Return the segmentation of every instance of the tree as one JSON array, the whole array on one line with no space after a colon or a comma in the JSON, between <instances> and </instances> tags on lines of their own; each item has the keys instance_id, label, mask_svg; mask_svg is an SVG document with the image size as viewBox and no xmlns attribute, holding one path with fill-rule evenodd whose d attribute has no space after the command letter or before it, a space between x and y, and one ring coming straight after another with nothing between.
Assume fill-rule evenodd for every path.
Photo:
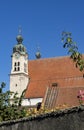
<instances>
[{"instance_id":1,"label":"tree","mask_svg":"<svg viewBox=\"0 0 84 130\"><path fill-rule=\"evenodd\" d=\"M74 61L77 68L79 68L80 71L83 71L84 69L84 60L82 55L78 50L78 48L76 42L74 42L72 38L72 34L69 32L62 32L62 35L63 47L68 49L68 54L70 54L70 58Z\"/></svg>"},{"instance_id":2,"label":"tree","mask_svg":"<svg viewBox=\"0 0 84 130\"><path fill-rule=\"evenodd\" d=\"M20 99L19 100L18 95L19 94L15 93L9 91L3 92L3 88L4 88L6 84L3 82L1 83L0 92L0 121L4 121L16 119L25 117L26 116L26 112L25 108L21 107L21 103L22 97L23 94L22 94ZM13 94L13 103L10 102L11 97Z\"/></svg>"}]
</instances>

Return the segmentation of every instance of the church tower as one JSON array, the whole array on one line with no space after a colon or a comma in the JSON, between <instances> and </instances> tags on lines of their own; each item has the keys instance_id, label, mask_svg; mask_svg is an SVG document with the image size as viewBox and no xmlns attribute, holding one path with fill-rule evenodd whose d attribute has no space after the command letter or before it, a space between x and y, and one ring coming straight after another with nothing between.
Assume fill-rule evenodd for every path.
<instances>
[{"instance_id":1,"label":"church tower","mask_svg":"<svg viewBox=\"0 0 84 130\"><path fill-rule=\"evenodd\" d=\"M12 65L10 77L10 91L15 92L17 92L19 97L20 97L21 93L22 95L23 90L27 88L28 82L28 55L25 47L22 42L23 42L23 38L21 34L18 34L17 38L16 36L17 43L13 48L12 57L11 55L12 59Z\"/></svg>"}]
</instances>

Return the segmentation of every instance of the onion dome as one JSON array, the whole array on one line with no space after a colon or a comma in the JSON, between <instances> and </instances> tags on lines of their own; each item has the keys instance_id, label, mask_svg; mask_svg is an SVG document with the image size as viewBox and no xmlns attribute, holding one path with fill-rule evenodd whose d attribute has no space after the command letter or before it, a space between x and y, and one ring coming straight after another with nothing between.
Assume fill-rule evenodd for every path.
<instances>
[{"instance_id":1,"label":"onion dome","mask_svg":"<svg viewBox=\"0 0 84 130\"><path fill-rule=\"evenodd\" d=\"M17 43L13 48L13 53L18 52L21 54L27 54L26 48L25 47L22 43L23 39L22 35L19 34L16 38L17 42Z\"/></svg>"},{"instance_id":2,"label":"onion dome","mask_svg":"<svg viewBox=\"0 0 84 130\"><path fill-rule=\"evenodd\" d=\"M20 44L21 44L23 40L23 37L20 35L19 34L16 38L16 39L19 45Z\"/></svg>"},{"instance_id":3,"label":"onion dome","mask_svg":"<svg viewBox=\"0 0 84 130\"><path fill-rule=\"evenodd\" d=\"M36 57L36 59L40 59L41 57L40 51L37 51L35 55Z\"/></svg>"}]
</instances>

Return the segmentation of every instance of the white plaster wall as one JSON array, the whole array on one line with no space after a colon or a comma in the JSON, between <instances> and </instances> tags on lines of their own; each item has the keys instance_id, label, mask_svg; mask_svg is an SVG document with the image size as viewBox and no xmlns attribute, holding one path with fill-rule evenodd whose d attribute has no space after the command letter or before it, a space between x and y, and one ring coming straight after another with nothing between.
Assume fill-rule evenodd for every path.
<instances>
[{"instance_id":1,"label":"white plaster wall","mask_svg":"<svg viewBox=\"0 0 84 130\"><path fill-rule=\"evenodd\" d=\"M22 106L32 106L38 104L36 103L42 102L43 98L32 98L31 100L31 97L28 101L28 99L23 99L22 104Z\"/></svg>"},{"instance_id":2,"label":"white plaster wall","mask_svg":"<svg viewBox=\"0 0 84 130\"><path fill-rule=\"evenodd\" d=\"M20 97L20 96L22 93L24 89L26 89L27 86L29 81L28 74L28 58L27 60L28 56L29 55L19 55L21 56L17 59L15 56L15 55L17 52L13 54L12 57L12 65L10 77L10 91L15 92L17 92L19 97ZM20 71L14 71L14 66L15 62L20 62ZM24 69L24 62L27 66L27 69L25 73Z\"/></svg>"},{"instance_id":3,"label":"white plaster wall","mask_svg":"<svg viewBox=\"0 0 84 130\"><path fill-rule=\"evenodd\" d=\"M19 98L22 93L25 88L26 90L26 88L28 84L28 76L24 76L24 74L18 74L20 75L16 74L18 75L10 75L10 91L14 92L18 92L18 94Z\"/></svg>"}]
</instances>

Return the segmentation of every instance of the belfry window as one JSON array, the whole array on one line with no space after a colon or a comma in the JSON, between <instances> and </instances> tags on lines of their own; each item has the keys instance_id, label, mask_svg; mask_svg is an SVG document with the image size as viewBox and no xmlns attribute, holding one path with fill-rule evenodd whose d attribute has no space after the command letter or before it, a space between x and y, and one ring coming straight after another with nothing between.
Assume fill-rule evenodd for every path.
<instances>
[{"instance_id":1,"label":"belfry window","mask_svg":"<svg viewBox=\"0 0 84 130\"><path fill-rule=\"evenodd\" d=\"M14 65L15 67L16 65L16 61Z\"/></svg>"},{"instance_id":2,"label":"belfry window","mask_svg":"<svg viewBox=\"0 0 84 130\"><path fill-rule=\"evenodd\" d=\"M20 67L18 67L18 71L20 71Z\"/></svg>"},{"instance_id":3,"label":"belfry window","mask_svg":"<svg viewBox=\"0 0 84 130\"><path fill-rule=\"evenodd\" d=\"M15 66L14 71L16 71L16 67Z\"/></svg>"},{"instance_id":4,"label":"belfry window","mask_svg":"<svg viewBox=\"0 0 84 130\"><path fill-rule=\"evenodd\" d=\"M20 66L20 62L18 62L18 66Z\"/></svg>"},{"instance_id":5,"label":"belfry window","mask_svg":"<svg viewBox=\"0 0 84 130\"><path fill-rule=\"evenodd\" d=\"M14 71L20 71L20 62L15 62L14 65Z\"/></svg>"}]
</instances>

